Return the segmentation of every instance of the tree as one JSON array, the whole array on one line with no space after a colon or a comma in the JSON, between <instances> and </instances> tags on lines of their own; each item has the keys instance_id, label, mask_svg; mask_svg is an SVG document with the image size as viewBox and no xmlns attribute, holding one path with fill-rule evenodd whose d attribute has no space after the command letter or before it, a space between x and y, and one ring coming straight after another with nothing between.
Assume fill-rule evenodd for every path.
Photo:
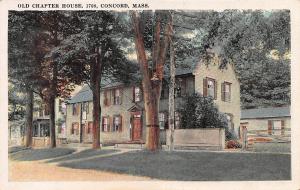
<instances>
[{"instance_id":1,"label":"tree","mask_svg":"<svg viewBox=\"0 0 300 190\"><path fill-rule=\"evenodd\" d=\"M25 146L29 148L32 144L32 135L33 101L33 93L36 89L41 80L39 80L39 57L40 51L35 47L37 40L39 37L36 33L36 24L34 21L35 16L30 13L11 11L9 12L8 29L9 30L8 37L8 59L9 63L8 66L9 83L13 84L15 89L20 89L16 91L24 92L25 96L25 121L26 131Z\"/></svg>"},{"instance_id":2,"label":"tree","mask_svg":"<svg viewBox=\"0 0 300 190\"><path fill-rule=\"evenodd\" d=\"M167 52L170 41L172 29L171 21L170 17L166 22L168 24L163 24L163 20L168 17L166 12L155 12L154 22L152 22L154 29L153 36L152 57L151 57L153 66L152 67L153 72L148 71L150 67L149 65L147 55L147 45L149 48L147 37L149 37L149 33L147 33L147 26L144 22L146 21L141 19L142 15L134 11L132 13L132 22L134 30L135 45L136 49L137 57L142 77L142 83L144 99L144 103L146 118L147 135L146 140L146 148L149 150L154 151L159 148L159 127L158 122L159 102L161 93L162 83L164 72L164 67L166 59ZM163 27L165 28L164 37L161 37L161 33Z\"/></svg>"},{"instance_id":3,"label":"tree","mask_svg":"<svg viewBox=\"0 0 300 190\"><path fill-rule=\"evenodd\" d=\"M207 12L195 13L199 18L203 19L203 22L193 22L198 30L196 38L200 43L199 49L198 53L201 59L209 59L208 52L213 49L218 55L222 59L222 63L221 67L225 67L229 62L234 64L241 83L241 97L242 107L246 108L266 106L274 106L290 104L290 60L288 56L290 52L290 18L289 11L247 11L228 10L221 12L217 12L211 11ZM283 69L278 72L279 68Z\"/></svg>"},{"instance_id":4,"label":"tree","mask_svg":"<svg viewBox=\"0 0 300 190\"><path fill-rule=\"evenodd\" d=\"M72 12L71 17L75 20L78 27L74 32L65 39L57 50L54 50L60 55L57 60L62 64L66 65L64 71L76 84L87 83L90 87L93 94L93 148L100 148L100 119L101 115L100 94L101 82L108 80L112 82L116 80L125 82L129 82L132 75L135 71L136 67L126 59L120 45L120 39L123 39L119 35L122 31L122 26L119 22L118 18L113 13L105 11L81 11L79 12Z\"/></svg>"},{"instance_id":5,"label":"tree","mask_svg":"<svg viewBox=\"0 0 300 190\"><path fill-rule=\"evenodd\" d=\"M27 132L26 132L28 139L31 139L32 118L33 106L33 91L37 93L49 105L50 111L50 147L56 147L55 136L55 98L59 96L67 96L74 87L63 74L61 69L62 65L58 65L57 61L55 60L57 55L52 54L51 50L57 47L62 39L69 31L73 29L68 21L68 18L65 12L49 11L29 11L27 12L11 12L9 21L10 25L9 42L10 46L9 50L10 60L10 79L14 84L18 84L27 88L27 109L26 114L27 120Z\"/></svg>"}]
</instances>

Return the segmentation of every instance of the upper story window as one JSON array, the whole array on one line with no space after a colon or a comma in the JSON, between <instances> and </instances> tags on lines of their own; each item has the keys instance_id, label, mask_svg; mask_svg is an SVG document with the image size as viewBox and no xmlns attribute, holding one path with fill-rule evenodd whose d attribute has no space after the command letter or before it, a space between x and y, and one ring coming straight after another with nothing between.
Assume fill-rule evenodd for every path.
<instances>
[{"instance_id":1,"label":"upper story window","mask_svg":"<svg viewBox=\"0 0 300 190\"><path fill-rule=\"evenodd\" d=\"M83 106L83 112L86 112L88 115L89 111L89 102L84 102L82 106Z\"/></svg>"},{"instance_id":2,"label":"upper story window","mask_svg":"<svg viewBox=\"0 0 300 190\"><path fill-rule=\"evenodd\" d=\"M122 92L121 89L117 88L112 90L113 99L113 103L114 105L118 105L122 104L122 95L121 97Z\"/></svg>"},{"instance_id":3,"label":"upper story window","mask_svg":"<svg viewBox=\"0 0 300 190\"><path fill-rule=\"evenodd\" d=\"M105 90L104 93L104 101L103 99L104 103L103 102L104 106L109 106L110 104L110 91L109 90Z\"/></svg>"},{"instance_id":4,"label":"upper story window","mask_svg":"<svg viewBox=\"0 0 300 190\"><path fill-rule=\"evenodd\" d=\"M65 104L62 99L59 99L58 104L59 112L64 113L65 113L66 106L65 105Z\"/></svg>"},{"instance_id":5,"label":"upper story window","mask_svg":"<svg viewBox=\"0 0 300 190\"><path fill-rule=\"evenodd\" d=\"M222 83L221 90L222 88L222 101L229 102L231 101L231 83L227 82L223 82L225 83Z\"/></svg>"},{"instance_id":6,"label":"upper story window","mask_svg":"<svg viewBox=\"0 0 300 190\"><path fill-rule=\"evenodd\" d=\"M140 87L133 87L133 102L140 102L141 100L141 91Z\"/></svg>"},{"instance_id":7,"label":"upper story window","mask_svg":"<svg viewBox=\"0 0 300 190\"><path fill-rule=\"evenodd\" d=\"M175 97L181 97L186 95L186 90L187 92L186 86L187 88L186 82L187 82L186 78L178 78L176 79L175 90Z\"/></svg>"},{"instance_id":8,"label":"upper story window","mask_svg":"<svg viewBox=\"0 0 300 190\"><path fill-rule=\"evenodd\" d=\"M215 79L209 78L204 78L203 83L203 95L206 96L210 96L214 99L217 99L217 83Z\"/></svg>"},{"instance_id":9,"label":"upper story window","mask_svg":"<svg viewBox=\"0 0 300 190\"><path fill-rule=\"evenodd\" d=\"M72 115L77 115L78 113L77 104L72 104Z\"/></svg>"}]
</instances>

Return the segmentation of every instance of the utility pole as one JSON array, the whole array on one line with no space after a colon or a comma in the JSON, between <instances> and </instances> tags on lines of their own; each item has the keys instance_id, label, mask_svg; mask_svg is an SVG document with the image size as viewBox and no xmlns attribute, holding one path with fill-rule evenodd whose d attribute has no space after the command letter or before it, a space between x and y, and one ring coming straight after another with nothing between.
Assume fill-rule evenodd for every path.
<instances>
[{"instance_id":1,"label":"utility pole","mask_svg":"<svg viewBox=\"0 0 300 190\"><path fill-rule=\"evenodd\" d=\"M175 81L175 56L173 40L174 33L173 24L173 13L171 12L171 20L172 36L171 34L172 38L170 40L170 74L169 93L169 119L168 117L169 123L169 143L170 141L169 150L170 152L174 150L174 133L175 123L174 119L175 115L175 101L174 97Z\"/></svg>"}]
</instances>

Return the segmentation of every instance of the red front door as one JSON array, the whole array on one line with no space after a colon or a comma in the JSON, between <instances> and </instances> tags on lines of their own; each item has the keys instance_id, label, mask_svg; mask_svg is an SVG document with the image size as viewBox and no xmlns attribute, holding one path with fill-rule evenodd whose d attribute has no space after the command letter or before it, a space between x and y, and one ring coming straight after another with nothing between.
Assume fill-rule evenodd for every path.
<instances>
[{"instance_id":1,"label":"red front door","mask_svg":"<svg viewBox=\"0 0 300 190\"><path fill-rule=\"evenodd\" d=\"M141 115L139 114L135 114L133 115L132 130L132 140L141 140L142 132L141 117Z\"/></svg>"}]
</instances>

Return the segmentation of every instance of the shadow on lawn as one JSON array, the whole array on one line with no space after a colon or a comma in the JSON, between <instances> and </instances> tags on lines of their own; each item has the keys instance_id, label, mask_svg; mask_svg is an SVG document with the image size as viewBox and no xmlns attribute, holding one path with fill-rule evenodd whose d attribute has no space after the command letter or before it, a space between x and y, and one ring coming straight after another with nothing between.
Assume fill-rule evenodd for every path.
<instances>
[{"instance_id":1,"label":"shadow on lawn","mask_svg":"<svg viewBox=\"0 0 300 190\"><path fill-rule=\"evenodd\" d=\"M115 150L111 150L107 149L105 150L101 149L101 150L88 149L86 150L80 151L80 152L68 155L67 155L63 157L52 159L47 161L48 163L57 162L61 162L77 160L77 161L83 159L88 159L90 157L97 156L101 156L107 154L115 153L121 151Z\"/></svg>"},{"instance_id":2,"label":"shadow on lawn","mask_svg":"<svg viewBox=\"0 0 300 190\"><path fill-rule=\"evenodd\" d=\"M102 171L106 171L139 176L145 176L158 179L167 180L190 181L230 181L253 180L291 180L290 163L290 155L276 154L258 154L236 153L224 153L202 152L175 152L171 153L162 151L155 152L153 153L145 151L132 151L124 153L82 161L76 160L69 162L60 162L59 165L61 166L79 169L92 169Z\"/></svg>"},{"instance_id":3,"label":"shadow on lawn","mask_svg":"<svg viewBox=\"0 0 300 190\"><path fill-rule=\"evenodd\" d=\"M9 155L9 158L13 160L22 161L33 161L47 159L53 158L69 154L73 153L75 150L76 149L66 148L46 148L44 149L28 149L19 151Z\"/></svg>"}]
</instances>

